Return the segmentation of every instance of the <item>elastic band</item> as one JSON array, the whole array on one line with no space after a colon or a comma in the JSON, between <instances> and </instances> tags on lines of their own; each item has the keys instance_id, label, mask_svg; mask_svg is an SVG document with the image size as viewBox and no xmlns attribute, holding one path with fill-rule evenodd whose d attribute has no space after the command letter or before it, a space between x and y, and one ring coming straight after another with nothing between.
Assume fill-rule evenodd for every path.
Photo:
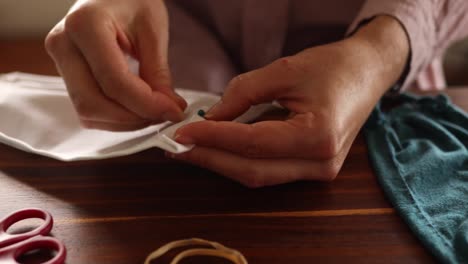
<instances>
[{"instance_id":1,"label":"elastic band","mask_svg":"<svg viewBox=\"0 0 468 264\"><path fill-rule=\"evenodd\" d=\"M249 264L245 258L239 251L226 247L219 243L197 238L190 238L192 239L187 239L175 241L166 244L151 253L145 260L144 264L150 264L150 262L158 258L166 253L171 250L176 248L190 246L211 246L213 249L207 248L198 248L185 250L180 253L172 260L170 264L175 264L179 263L182 259L193 256L211 256L223 258L231 261L236 264Z\"/></svg>"}]
</instances>

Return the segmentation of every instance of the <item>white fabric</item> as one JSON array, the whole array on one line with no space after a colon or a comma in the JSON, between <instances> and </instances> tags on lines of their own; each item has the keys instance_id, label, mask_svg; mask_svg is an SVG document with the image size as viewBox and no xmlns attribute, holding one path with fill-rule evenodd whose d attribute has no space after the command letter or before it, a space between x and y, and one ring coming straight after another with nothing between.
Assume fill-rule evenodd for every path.
<instances>
[{"instance_id":1,"label":"white fabric","mask_svg":"<svg viewBox=\"0 0 468 264\"><path fill-rule=\"evenodd\" d=\"M186 99L189 105L185 111L186 119L178 124L167 122L131 132L112 132L88 129L81 127L63 82L62 78L21 73L0 74L0 142L25 151L65 161L108 158L132 154L149 148L156 147L174 153L181 153L190 150L192 146L181 145L172 139L174 132L180 127L189 123L204 120L196 113L201 109L206 111L219 100L219 96L207 93L178 89L177 92ZM271 107L271 105L260 105L250 109L247 113L235 120L239 122L247 122L254 119Z\"/></svg>"}]
</instances>

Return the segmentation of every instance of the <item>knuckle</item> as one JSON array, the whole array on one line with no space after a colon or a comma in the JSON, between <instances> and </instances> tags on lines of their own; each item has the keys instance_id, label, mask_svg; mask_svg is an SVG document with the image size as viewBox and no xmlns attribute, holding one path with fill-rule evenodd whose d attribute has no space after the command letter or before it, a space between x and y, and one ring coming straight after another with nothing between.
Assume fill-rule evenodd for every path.
<instances>
[{"instance_id":1,"label":"knuckle","mask_svg":"<svg viewBox=\"0 0 468 264\"><path fill-rule=\"evenodd\" d=\"M245 88L247 88L248 84L252 82L252 78L254 74L253 72L245 72L234 77L229 83L228 88L230 91L231 92L238 92L238 90ZM240 93L236 95L239 96L245 96L245 94L241 93Z\"/></svg>"},{"instance_id":2,"label":"knuckle","mask_svg":"<svg viewBox=\"0 0 468 264\"><path fill-rule=\"evenodd\" d=\"M57 29L53 29L46 37L44 42L44 46L47 52L51 55L56 54L66 42L66 36L63 31L64 30Z\"/></svg>"},{"instance_id":3,"label":"knuckle","mask_svg":"<svg viewBox=\"0 0 468 264\"><path fill-rule=\"evenodd\" d=\"M152 68L145 67L141 68L140 73L142 78L149 80L149 84L151 85L155 85L157 86L152 88L154 88L165 89L172 86L172 83L171 72L169 68L165 66L162 66L158 67L150 67Z\"/></svg>"},{"instance_id":4,"label":"knuckle","mask_svg":"<svg viewBox=\"0 0 468 264\"><path fill-rule=\"evenodd\" d=\"M323 159L328 160L332 159L338 156L342 148L342 140L341 135L338 131L333 125L326 121L327 119L318 118L316 122L312 127L304 129L305 133L309 134L309 140L312 141L308 144L310 152L319 158ZM313 116L310 122L313 123ZM315 129L320 126L320 130ZM310 135L315 135L314 137L310 137Z\"/></svg>"},{"instance_id":5,"label":"knuckle","mask_svg":"<svg viewBox=\"0 0 468 264\"><path fill-rule=\"evenodd\" d=\"M79 8L68 15L65 19L65 29L67 33L71 33L73 34L78 33L84 30L89 26L89 22L94 15L96 11L94 7L91 5L84 5Z\"/></svg>"},{"instance_id":6,"label":"knuckle","mask_svg":"<svg viewBox=\"0 0 468 264\"><path fill-rule=\"evenodd\" d=\"M152 73L155 77L156 78L169 78L171 74L170 70L169 68L165 66L160 66L162 67L158 67L154 68L153 72Z\"/></svg>"},{"instance_id":7,"label":"knuckle","mask_svg":"<svg viewBox=\"0 0 468 264\"><path fill-rule=\"evenodd\" d=\"M75 11L75 12L68 15L65 19L65 29L67 33L74 33L78 32L82 30L86 21L87 20L82 17L84 16L81 11Z\"/></svg>"},{"instance_id":8,"label":"knuckle","mask_svg":"<svg viewBox=\"0 0 468 264\"><path fill-rule=\"evenodd\" d=\"M229 83L227 87L229 87L228 88L226 92L234 93L241 87L243 82L244 82L247 77L247 73L243 73L243 74L238 75L233 78Z\"/></svg>"},{"instance_id":9,"label":"knuckle","mask_svg":"<svg viewBox=\"0 0 468 264\"><path fill-rule=\"evenodd\" d=\"M273 63L273 65L280 67L284 68L282 69L287 69L292 67L292 61L291 57L281 57L283 58L276 59Z\"/></svg>"},{"instance_id":10,"label":"knuckle","mask_svg":"<svg viewBox=\"0 0 468 264\"><path fill-rule=\"evenodd\" d=\"M294 121L296 122L292 124L301 131L297 134L300 135L296 142L297 147L305 149L310 154L314 157L325 160L333 159L338 156L343 148L344 140L340 131L330 120L329 116L323 116L316 113L305 113L307 114L302 114Z\"/></svg>"},{"instance_id":11,"label":"knuckle","mask_svg":"<svg viewBox=\"0 0 468 264\"><path fill-rule=\"evenodd\" d=\"M319 143L317 147L321 154L322 152L322 157L326 159L332 159L336 157L339 153L341 148L340 145L339 140L335 133L325 133L322 139Z\"/></svg>"},{"instance_id":12,"label":"knuckle","mask_svg":"<svg viewBox=\"0 0 468 264\"><path fill-rule=\"evenodd\" d=\"M302 73L306 72L306 68L305 65L298 60L293 56L288 56L290 57L285 57L275 60L272 65L277 68L280 72L288 74L289 73Z\"/></svg>"},{"instance_id":13,"label":"knuckle","mask_svg":"<svg viewBox=\"0 0 468 264\"><path fill-rule=\"evenodd\" d=\"M342 162L341 162L336 159L331 159L323 165L321 172L323 180L329 182L333 181L337 176L339 173L341 169Z\"/></svg>"},{"instance_id":14,"label":"knuckle","mask_svg":"<svg viewBox=\"0 0 468 264\"><path fill-rule=\"evenodd\" d=\"M254 72L246 72L235 77L229 82L228 87L223 97L228 101L226 98L236 98L238 102L243 102L240 104L244 104L249 106L256 103L258 99L259 100L264 97L262 89L255 89L255 81Z\"/></svg>"},{"instance_id":15,"label":"knuckle","mask_svg":"<svg viewBox=\"0 0 468 264\"><path fill-rule=\"evenodd\" d=\"M162 26L166 26L168 22L167 10L165 6L161 6L155 5L155 0L146 0L142 2L141 1L141 5L137 12L135 19L137 19L139 24L145 26L150 26L145 28L145 30L149 30L149 35L154 34L151 36L157 36L153 33L158 33L157 27L151 27L156 21Z\"/></svg>"}]
</instances>

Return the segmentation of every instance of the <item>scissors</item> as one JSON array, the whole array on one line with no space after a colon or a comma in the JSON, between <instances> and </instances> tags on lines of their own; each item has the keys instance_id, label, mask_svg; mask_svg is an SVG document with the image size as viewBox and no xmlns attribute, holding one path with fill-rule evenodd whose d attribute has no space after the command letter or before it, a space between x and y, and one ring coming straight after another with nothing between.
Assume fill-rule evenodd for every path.
<instances>
[{"instance_id":1,"label":"scissors","mask_svg":"<svg viewBox=\"0 0 468 264\"><path fill-rule=\"evenodd\" d=\"M45 236L51 231L53 224L53 220L52 216L49 212L39 209L24 209L12 213L0 221L0 264L18 264L17 258L29 251L37 249L49 249L57 252L54 257L43 264L63 264L66 257L66 250L63 243L54 238ZM7 229L14 224L22 220L29 219L32 218L39 218L44 220L44 223L40 226L28 232L19 234L11 234L7 233Z\"/></svg>"}]
</instances>

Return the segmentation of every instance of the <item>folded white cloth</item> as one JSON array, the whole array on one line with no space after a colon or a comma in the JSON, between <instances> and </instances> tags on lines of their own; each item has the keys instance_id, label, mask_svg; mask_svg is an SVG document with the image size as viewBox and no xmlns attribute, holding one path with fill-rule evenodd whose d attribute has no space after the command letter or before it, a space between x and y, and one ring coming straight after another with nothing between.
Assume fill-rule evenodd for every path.
<instances>
[{"instance_id":1,"label":"folded white cloth","mask_svg":"<svg viewBox=\"0 0 468 264\"><path fill-rule=\"evenodd\" d=\"M181 153L190 150L193 146L181 145L172 139L174 132L180 127L189 123L204 120L197 113L200 109L206 111L221 98L216 95L202 92L177 89L178 93L187 100L186 119L179 123L167 122L131 132L114 132L86 129L81 127L66 90L63 80L58 77L45 76L21 73L0 74L0 142L25 151L65 161L96 159L101 159L132 154L149 148L156 147L174 153ZM267 104L254 107L235 121L242 122L251 121L269 109L272 105Z\"/></svg>"}]
</instances>

